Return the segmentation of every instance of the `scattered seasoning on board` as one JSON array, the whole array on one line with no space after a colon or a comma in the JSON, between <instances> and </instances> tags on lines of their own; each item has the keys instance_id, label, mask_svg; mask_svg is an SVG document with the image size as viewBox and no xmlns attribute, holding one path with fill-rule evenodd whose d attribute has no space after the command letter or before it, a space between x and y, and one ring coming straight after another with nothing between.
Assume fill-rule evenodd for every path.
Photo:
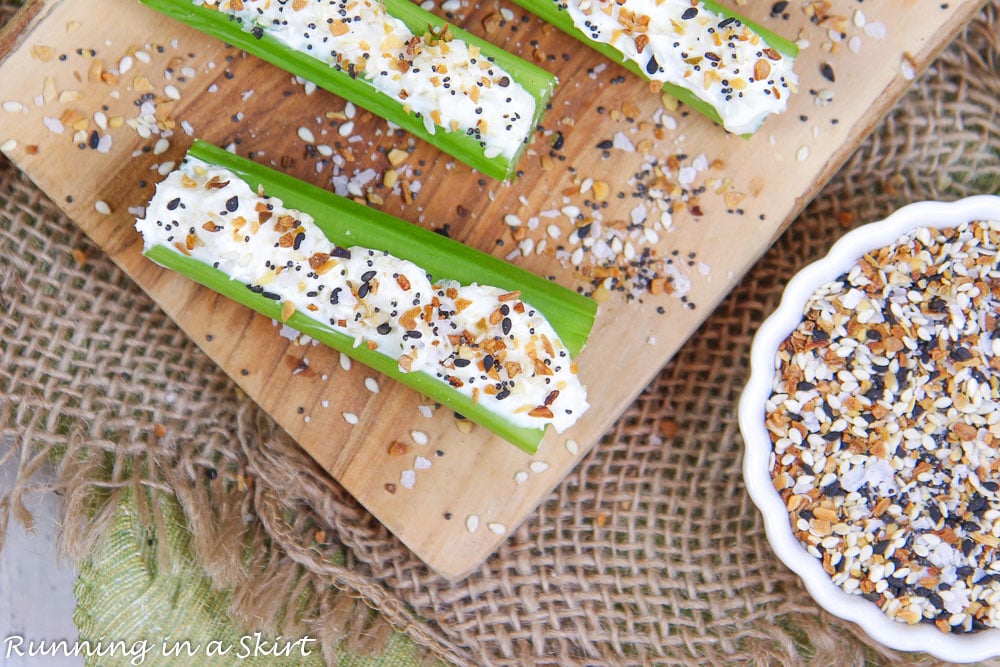
<instances>
[{"instance_id":1,"label":"scattered seasoning on board","mask_svg":"<svg viewBox=\"0 0 1000 667\"><path fill-rule=\"evenodd\" d=\"M944 632L966 633L1000 625L1000 366L1000 221L967 223L954 228L914 230L891 245L868 253L842 277L819 288L806 304L803 320L779 348L772 394L766 405L766 423L774 446L772 479L787 506L795 535L840 588L876 603L889 617L909 624L932 623Z\"/></svg>"}]
</instances>

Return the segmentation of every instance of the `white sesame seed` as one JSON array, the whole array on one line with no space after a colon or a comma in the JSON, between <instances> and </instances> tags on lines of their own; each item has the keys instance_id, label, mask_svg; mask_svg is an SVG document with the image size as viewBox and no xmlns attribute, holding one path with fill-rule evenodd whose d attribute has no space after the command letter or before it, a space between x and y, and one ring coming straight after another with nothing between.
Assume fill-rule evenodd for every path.
<instances>
[{"instance_id":1,"label":"white sesame seed","mask_svg":"<svg viewBox=\"0 0 1000 667\"><path fill-rule=\"evenodd\" d=\"M304 142L308 144L315 144L315 137L312 131L308 128L303 126L304 127L299 127L297 133L299 138Z\"/></svg>"},{"instance_id":2,"label":"white sesame seed","mask_svg":"<svg viewBox=\"0 0 1000 667\"><path fill-rule=\"evenodd\" d=\"M524 471L518 471L514 476L514 480L516 484L520 485L527 481L529 477L528 473Z\"/></svg>"},{"instance_id":3,"label":"white sesame seed","mask_svg":"<svg viewBox=\"0 0 1000 667\"><path fill-rule=\"evenodd\" d=\"M532 472L537 474L545 471L550 467L547 463L543 461L533 461L529 466L529 468Z\"/></svg>"},{"instance_id":4,"label":"white sesame seed","mask_svg":"<svg viewBox=\"0 0 1000 667\"><path fill-rule=\"evenodd\" d=\"M521 219L516 215L512 214L508 214L504 216L504 221L508 226L515 227L519 227L523 224Z\"/></svg>"},{"instance_id":5,"label":"white sesame seed","mask_svg":"<svg viewBox=\"0 0 1000 667\"><path fill-rule=\"evenodd\" d=\"M502 535L506 533L506 526L500 523L495 522L491 522L487 524L487 526L491 532L498 535Z\"/></svg>"},{"instance_id":6,"label":"white sesame seed","mask_svg":"<svg viewBox=\"0 0 1000 667\"><path fill-rule=\"evenodd\" d=\"M347 118L351 119L355 118L356 114L356 106L352 102L348 101L345 105L344 113Z\"/></svg>"},{"instance_id":7,"label":"white sesame seed","mask_svg":"<svg viewBox=\"0 0 1000 667\"><path fill-rule=\"evenodd\" d=\"M371 377L367 377L365 380L365 386L368 391L374 394L378 394L380 390L379 384L375 378Z\"/></svg>"},{"instance_id":8,"label":"white sesame seed","mask_svg":"<svg viewBox=\"0 0 1000 667\"><path fill-rule=\"evenodd\" d=\"M119 61L118 68L120 74L124 74L128 72L132 67L134 62L131 56L126 55Z\"/></svg>"},{"instance_id":9,"label":"white sesame seed","mask_svg":"<svg viewBox=\"0 0 1000 667\"><path fill-rule=\"evenodd\" d=\"M149 54L144 51L137 51L134 55L135 59L145 64L149 64L151 61Z\"/></svg>"},{"instance_id":10,"label":"white sesame seed","mask_svg":"<svg viewBox=\"0 0 1000 667\"><path fill-rule=\"evenodd\" d=\"M348 424L355 425L359 423L359 417L355 413L349 412L343 412L342 415L344 419Z\"/></svg>"},{"instance_id":11,"label":"white sesame seed","mask_svg":"<svg viewBox=\"0 0 1000 667\"><path fill-rule=\"evenodd\" d=\"M479 526L479 517L474 514L467 516L466 525L468 532L475 533Z\"/></svg>"},{"instance_id":12,"label":"white sesame seed","mask_svg":"<svg viewBox=\"0 0 1000 667\"><path fill-rule=\"evenodd\" d=\"M153 155L160 155L166 152L170 147L170 141L164 138L160 138L156 143L153 150Z\"/></svg>"},{"instance_id":13,"label":"white sesame seed","mask_svg":"<svg viewBox=\"0 0 1000 667\"><path fill-rule=\"evenodd\" d=\"M0 144L0 151L7 152L14 150L18 145L16 139L9 139Z\"/></svg>"},{"instance_id":14,"label":"white sesame seed","mask_svg":"<svg viewBox=\"0 0 1000 667\"><path fill-rule=\"evenodd\" d=\"M165 94L169 99L176 100L182 99L179 91L173 84L165 86L164 91Z\"/></svg>"},{"instance_id":15,"label":"white sesame seed","mask_svg":"<svg viewBox=\"0 0 1000 667\"><path fill-rule=\"evenodd\" d=\"M428 436L425 432L418 430L411 430L410 435L413 441L418 445L424 445L428 444L429 440Z\"/></svg>"},{"instance_id":16,"label":"white sesame seed","mask_svg":"<svg viewBox=\"0 0 1000 667\"><path fill-rule=\"evenodd\" d=\"M95 203L95 209L100 213L104 215L111 215L112 211L109 205L103 200L97 200Z\"/></svg>"},{"instance_id":17,"label":"white sesame seed","mask_svg":"<svg viewBox=\"0 0 1000 667\"><path fill-rule=\"evenodd\" d=\"M349 371L351 368L351 358L342 352L341 352L339 356L339 361L341 368L345 371Z\"/></svg>"},{"instance_id":18,"label":"white sesame seed","mask_svg":"<svg viewBox=\"0 0 1000 667\"><path fill-rule=\"evenodd\" d=\"M567 450L571 455L575 456L579 453L579 449L578 445L575 440L571 439L566 439L565 446Z\"/></svg>"},{"instance_id":19,"label":"white sesame seed","mask_svg":"<svg viewBox=\"0 0 1000 667\"><path fill-rule=\"evenodd\" d=\"M798 150L796 154L796 158L798 162L805 162L809 155L809 150L807 146L801 146Z\"/></svg>"},{"instance_id":20,"label":"white sesame seed","mask_svg":"<svg viewBox=\"0 0 1000 667\"><path fill-rule=\"evenodd\" d=\"M349 136L353 133L354 129L354 121L349 121L339 126L338 130L338 134L343 137Z\"/></svg>"}]
</instances>

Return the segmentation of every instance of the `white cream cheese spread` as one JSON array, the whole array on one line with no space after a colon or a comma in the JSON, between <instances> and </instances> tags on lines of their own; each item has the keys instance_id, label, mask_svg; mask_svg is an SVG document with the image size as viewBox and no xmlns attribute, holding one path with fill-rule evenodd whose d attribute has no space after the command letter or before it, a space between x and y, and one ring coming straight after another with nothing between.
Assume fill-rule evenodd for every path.
<instances>
[{"instance_id":1,"label":"white cream cheese spread","mask_svg":"<svg viewBox=\"0 0 1000 667\"><path fill-rule=\"evenodd\" d=\"M772 48L755 32L738 19L718 14L691 0L559 0L561 7L568 12L576 27L593 41L610 45L645 71L650 80L683 87L716 109L726 130L739 134L754 132L769 114L782 112L786 108L788 96L797 87L797 78L793 70L794 59Z\"/></svg>"},{"instance_id":2,"label":"white cream cheese spread","mask_svg":"<svg viewBox=\"0 0 1000 667\"><path fill-rule=\"evenodd\" d=\"M435 134L438 128L463 132L478 139L486 157L513 157L534 131L535 100L511 75L482 54L476 46L452 37L448 31L415 35L404 22L390 15L379 0L194 0L194 4L215 8L234 17L245 30L259 36L266 34L294 50L311 56L331 66L367 80L377 90L399 101L410 112L419 114L428 133Z\"/></svg>"},{"instance_id":3,"label":"white cream cheese spread","mask_svg":"<svg viewBox=\"0 0 1000 667\"><path fill-rule=\"evenodd\" d=\"M396 361L403 372L423 371L519 426L538 429L550 423L560 432L572 425L589 406L569 353L545 317L520 298L521 294L490 286L433 279L417 265L384 252L360 247L340 247L330 242L308 213L286 208L280 200L255 192L234 172L190 157L160 183L136 229L143 234L145 250L160 245L212 266L263 296L281 303L285 319L297 311Z\"/></svg>"}]
</instances>

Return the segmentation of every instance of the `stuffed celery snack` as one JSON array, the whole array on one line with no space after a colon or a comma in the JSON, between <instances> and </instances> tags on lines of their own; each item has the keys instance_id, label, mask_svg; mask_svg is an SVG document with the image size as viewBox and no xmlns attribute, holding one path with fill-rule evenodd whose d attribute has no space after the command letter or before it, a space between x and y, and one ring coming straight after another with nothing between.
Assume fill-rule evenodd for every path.
<instances>
[{"instance_id":1,"label":"stuffed celery snack","mask_svg":"<svg viewBox=\"0 0 1000 667\"><path fill-rule=\"evenodd\" d=\"M196 0L141 0L145 4L306 79L390 121L492 177L505 180L515 173L517 162L534 133L555 86L555 76L491 44L455 28L406 0Z\"/></svg>"},{"instance_id":2,"label":"stuffed celery snack","mask_svg":"<svg viewBox=\"0 0 1000 667\"><path fill-rule=\"evenodd\" d=\"M588 337L596 311L595 302L526 271L434 233L301 182L198 141L181 166L160 183L141 220L137 221L147 257L266 315L279 320L404 383L486 427L528 452L535 450L548 423L563 432L589 407L573 361Z\"/></svg>"},{"instance_id":3,"label":"stuffed celery snack","mask_svg":"<svg viewBox=\"0 0 1000 667\"><path fill-rule=\"evenodd\" d=\"M521 6L650 81L653 88L663 89L736 134L752 134L769 115L784 112L789 95L796 90L797 78L792 68L799 49L794 44L710 0L513 0Z\"/></svg>"}]
</instances>

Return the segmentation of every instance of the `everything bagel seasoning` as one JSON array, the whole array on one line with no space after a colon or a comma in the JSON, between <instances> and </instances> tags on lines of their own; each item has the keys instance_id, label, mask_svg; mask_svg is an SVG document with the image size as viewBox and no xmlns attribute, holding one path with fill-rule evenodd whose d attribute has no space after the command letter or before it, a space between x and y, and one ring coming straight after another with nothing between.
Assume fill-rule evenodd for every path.
<instances>
[{"instance_id":1,"label":"everything bagel seasoning","mask_svg":"<svg viewBox=\"0 0 1000 667\"><path fill-rule=\"evenodd\" d=\"M766 405L766 424L773 444L772 479L787 507L795 535L840 588L876 603L890 618L907 623L933 622L941 631L963 633L1000 625L1000 332L1000 261L1000 221L969 223L946 229L918 228L886 247L868 253L843 276L818 288L806 304L802 321L778 349L772 393Z\"/></svg>"}]
</instances>

